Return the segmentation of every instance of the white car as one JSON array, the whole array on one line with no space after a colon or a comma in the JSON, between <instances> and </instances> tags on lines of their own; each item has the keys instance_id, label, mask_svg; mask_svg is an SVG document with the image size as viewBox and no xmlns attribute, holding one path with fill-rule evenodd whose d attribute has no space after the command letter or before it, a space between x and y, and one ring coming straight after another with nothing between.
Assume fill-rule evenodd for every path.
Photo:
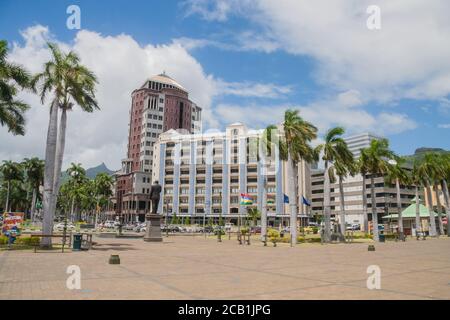
<instances>
[{"instance_id":1,"label":"white car","mask_svg":"<svg viewBox=\"0 0 450 320\"><path fill-rule=\"evenodd\" d=\"M63 232L64 231L64 227L65 223L61 222L62 223L59 223L54 226L54 230L59 232ZM67 223L67 231L73 231L77 228L71 223Z\"/></svg>"},{"instance_id":2,"label":"white car","mask_svg":"<svg viewBox=\"0 0 450 320\"><path fill-rule=\"evenodd\" d=\"M105 221L105 223L103 225L104 228L114 228L115 224L114 226L114 221Z\"/></svg>"}]
</instances>

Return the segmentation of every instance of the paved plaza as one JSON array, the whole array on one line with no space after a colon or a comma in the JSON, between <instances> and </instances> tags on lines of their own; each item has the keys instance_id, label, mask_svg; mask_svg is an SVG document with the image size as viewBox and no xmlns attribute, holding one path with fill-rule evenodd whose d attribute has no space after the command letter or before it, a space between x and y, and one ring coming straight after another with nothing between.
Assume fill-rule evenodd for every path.
<instances>
[{"instance_id":1,"label":"paved plaza","mask_svg":"<svg viewBox=\"0 0 450 320\"><path fill-rule=\"evenodd\" d=\"M62 252L0 251L0 299L450 299L450 239L445 237L423 241L391 242L376 244L376 252L367 252L367 244L302 244L292 248L285 244L265 247L256 242L249 245L238 245L236 240L224 240L221 244L212 238L206 239L201 236L174 236L164 239L164 243L148 243L140 239L119 239L93 238L98 243L92 250L80 252ZM81 290L69 290L66 286L66 281L69 276L66 272L68 265L78 265L81 270ZM381 270L381 289L367 290L368 265L378 265ZM111 254L120 254L121 265L109 265L108 261Z\"/></svg>"}]
</instances>

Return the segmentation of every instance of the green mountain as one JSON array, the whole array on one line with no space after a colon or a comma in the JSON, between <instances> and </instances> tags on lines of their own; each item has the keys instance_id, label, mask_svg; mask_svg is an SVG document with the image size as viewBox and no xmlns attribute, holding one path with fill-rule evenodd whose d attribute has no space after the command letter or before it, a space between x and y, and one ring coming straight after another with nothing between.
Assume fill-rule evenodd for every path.
<instances>
[{"instance_id":1,"label":"green mountain","mask_svg":"<svg viewBox=\"0 0 450 320\"><path fill-rule=\"evenodd\" d=\"M108 169L104 163L101 164L92 168L86 169L86 176L90 179L94 179L98 173L107 173L108 175L112 175L115 171ZM64 183L68 178L69 177L67 171L65 171L61 173L61 183Z\"/></svg>"},{"instance_id":2,"label":"green mountain","mask_svg":"<svg viewBox=\"0 0 450 320\"><path fill-rule=\"evenodd\" d=\"M423 159L426 153L430 153L430 152L434 153L443 154L450 154L450 151L445 150L440 148L421 147L421 148L416 149L414 154L413 155L403 156L406 160L407 164L412 166L415 160L419 161Z\"/></svg>"},{"instance_id":3,"label":"green mountain","mask_svg":"<svg viewBox=\"0 0 450 320\"><path fill-rule=\"evenodd\" d=\"M108 169L104 163L103 163L98 166L91 168L90 168L86 170L86 174L90 179L94 179L95 178L97 174L102 173L108 173L106 174L111 175L115 172L109 169Z\"/></svg>"}]
</instances>

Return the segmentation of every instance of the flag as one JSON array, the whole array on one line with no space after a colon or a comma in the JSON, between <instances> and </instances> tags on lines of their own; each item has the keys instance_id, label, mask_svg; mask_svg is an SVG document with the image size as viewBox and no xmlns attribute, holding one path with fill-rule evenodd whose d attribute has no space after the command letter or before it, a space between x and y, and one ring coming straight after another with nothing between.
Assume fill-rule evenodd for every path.
<instances>
[{"instance_id":1,"label":"flag","mask_svg":"<svg viewBox=\"0 0 450 320\"><path fill-rule=\"evenodd\" d=\"M241 196L241 200L240 204L243 205L252 205L253 203L252 199L249 194L241 193L240 196Z\"/></svg>"},{"instance_id":2,"label":"flag","mask_svg":"<svg viewBox=\"0 0 450 320\"><path fill-rule=\"evenodd\" d=\"M284 203L289 203L289 198L285 193L284 196Z\"/></svg>"},{"instance_id":3,"label":"flag","mask_svg":"<svg viewBox=\"0 0 450 320\"><path fill-rule=\"evenodd\" d=\"M306 205L307 206L311 206L311 204L303 195L302 198L302 203Z\"/></svg>"}]
</instances>

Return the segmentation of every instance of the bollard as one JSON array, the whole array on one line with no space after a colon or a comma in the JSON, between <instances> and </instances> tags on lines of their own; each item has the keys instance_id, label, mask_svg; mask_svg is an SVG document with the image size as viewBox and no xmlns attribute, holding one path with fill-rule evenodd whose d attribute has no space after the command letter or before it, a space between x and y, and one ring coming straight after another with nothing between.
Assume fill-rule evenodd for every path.
<instances>
[{"instance_id":1,"label":"bollard","mask_svg":"<svg viewBox=\"0 0 450 320\"><path fill-rule=\"evenodd\" d=\"M109 260L109 264L120 264L120 260L119 255L111 255Z\"/></svg>"},{"instance_id":2,"label":"bollard","mask_svg":"<svg viewBox=\"0 0 450 320\"><path fill-rule=\"evenodd\" d=\"M368 251L375 251L375 246L373 245L369 245L368 247Z\"/></svg>"}]
</instances>

